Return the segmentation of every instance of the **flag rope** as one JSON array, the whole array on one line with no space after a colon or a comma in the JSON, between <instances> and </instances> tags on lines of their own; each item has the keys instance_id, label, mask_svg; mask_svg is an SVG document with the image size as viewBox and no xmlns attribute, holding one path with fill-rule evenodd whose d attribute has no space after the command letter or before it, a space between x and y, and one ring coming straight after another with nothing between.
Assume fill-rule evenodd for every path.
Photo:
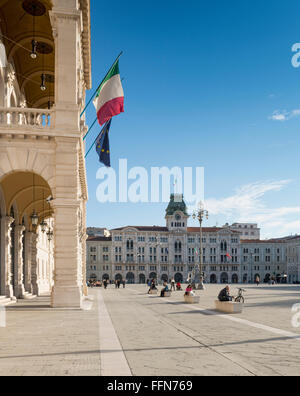
<instances>
[{"instance_id":1,"label":"flag rope","mask_svg":"<svg viewBox=\"0 0 300 396\"><path fill-rule=\"evenodd\" d=\"M97 116L96 118L89 129L85 136L84 135L83 141L84 141L90 132L93 128L97 121Z\"/></svg>"},{"instance_id":2,"label":"flag rope","mask_svg":"<svg viewBox=\"0 0 300 396\"><path fill-rule=\"evenodd\" d=\"M102 84L105 80L109 74L111 70L116 64L121 56L122 56L123 52L122 50L121 52L118 56L113 64L109 70L106 75L101 82L88 102L81 114L80 117L80 119L85 112L87 108L91 102L94 98Z\"/></svg>"},{"instance_id":3,"label":"flag rope","mask_svg":"<svg viewBox=\"0 0 300 396\"><path fill-rule=\"evenodd\" d=\"M85 160L96 142L99 136L100 138L103 134L106 126L109 121L107 122L106 122L102 129L101 134L97 136L93 143L90 147L85 156ZM97 122L97 119L96 120Z\"/></svg>"}]
</instances>

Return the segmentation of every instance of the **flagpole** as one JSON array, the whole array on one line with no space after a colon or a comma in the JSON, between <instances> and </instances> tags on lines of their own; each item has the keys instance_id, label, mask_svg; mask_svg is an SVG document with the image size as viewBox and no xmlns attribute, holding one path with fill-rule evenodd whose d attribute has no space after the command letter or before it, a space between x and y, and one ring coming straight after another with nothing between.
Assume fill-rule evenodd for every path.
<instances>
[{"instance_id":1,"label":"flagpole","mask_svg":"<svg viewBox=\"0 0 300 396\"><path fill-rule=\"evenodd\" d=\"M86 159L88 155L96 142L99 136L100 135L98 135L91 146L90 147L88 151L85 156Z\"/></svg>"},{"instance_id":2,"label":"flagpole","mask_svg":"<svg viewBox=\"0 0 300 396\"><path fill-rule=\"evenodd\" d=\"M84 141L90 132L93 128L96 123L98 118L96 116L96 118L89 129L85 136L84 135L83 141Z\"/></svg>"},{"instance_id":3,"label":"flagpole","mask_svg":"<svg viewBox=\"0 0 300 396\"><path fill-rule=\"evenodd\" d=\"M97 140L99 136L100 135L98 135L91 146L90 147L88 151L85 156L85 158L87 157L93 147ZM102 135L104 130L108 122L106 122L101 131L101 137Z\"/></svg>"},{"instance_id":4,"label":"flagpole","mask_svg":"<svg viewBox=\"0 0 300 396\"><path fill-rule=\"evenodd\" d=\"M122 56L123 52L122 50L121 52L118 56L113 64L110 68L106 75L101 82L90 99L82 112L80 116L80 119L84 113L98 91L100 87L107 77L111 70L116 64L121 56Z\"/></svg>"}]
</instances>

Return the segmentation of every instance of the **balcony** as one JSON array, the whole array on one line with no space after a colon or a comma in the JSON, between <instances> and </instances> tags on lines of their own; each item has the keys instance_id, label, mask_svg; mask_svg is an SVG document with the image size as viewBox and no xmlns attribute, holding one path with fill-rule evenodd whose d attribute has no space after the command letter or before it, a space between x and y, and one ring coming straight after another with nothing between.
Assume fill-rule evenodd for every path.
<instances>
[{"instance_id":1,"label":"balcony","mask_svg":"<svg viewBox=\"0 0 300 396\"><path fill-rule=\"evenodd\" d=\"M29 108L0 107L0 129L6 128L17 129L15 128L26 129L37 129L42 130L49 129L54 126L52 125L54 110L39 109Z\"/></svg>"}]
</instances>

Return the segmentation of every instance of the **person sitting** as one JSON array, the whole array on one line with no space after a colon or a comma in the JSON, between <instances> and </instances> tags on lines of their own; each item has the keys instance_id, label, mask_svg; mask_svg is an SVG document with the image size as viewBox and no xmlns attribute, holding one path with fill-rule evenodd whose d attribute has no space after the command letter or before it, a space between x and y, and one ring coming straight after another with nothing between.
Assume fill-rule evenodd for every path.
<instances>
[{"instance_id":1,"label":"person sitting","mask_svg":"<svg viewBox=\"0 0 300 396\"><path fill-rule=\"evenodd\" d=\"M192 285L190 284L189 284L186 289L185 292L185 296L190 296L193 291Z\"/></svg>"},{"instance_id":2,"label":"person sitting","mask_svg":"<svg viewBox=\"0 0 300 396\"><path fill-rule=\"evenodd\" d=\"M150 288L148 292L148 294L149 294L151 290L157 290L156 285L155 279L154 278L151 282Z\"/></svg>"},{"instance_id":3,"label":"person sitting","mask_svg":"<svg viewBox=\"0 0 300 396\"><path fill-rule=\"evenodd\" d=\"M181 283L179 282L177 282L176 287L177 291L181 291L182 290Z\"/></svg>"},{"instance_id":4,"label":"person sitting","mask_svg":"<svg viewBox=\"0 0 300 396\"><path fill-rule=\"evenodd\" d=\"M228 285L223 289L221 290L218 296L219 301L221 302L232 301L233 297L231 296L230 295L230 289Z\"/></svg>"},{"instance_id":5,"label":"person sitting","mask_svg":"<svg viewBox=\"0 0 300 396\"><path fill-rule=\"evenodd\" d=\"M168 285L167 282L164 282L163 286L165 287L161 290L161 297L165 297L165 293L169 291Z\"/></svg>"}]
</instances>

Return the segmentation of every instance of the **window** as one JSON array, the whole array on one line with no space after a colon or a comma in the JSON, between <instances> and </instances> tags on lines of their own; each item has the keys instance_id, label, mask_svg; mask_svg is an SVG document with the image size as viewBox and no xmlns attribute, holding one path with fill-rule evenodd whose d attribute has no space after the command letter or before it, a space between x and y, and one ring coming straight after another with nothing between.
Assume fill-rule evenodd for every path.
<instances>
[{"instance_id":1,"label":"window","mask_svg":"<svg viewBox=\"0 0 300 396\"><path fill-rule=\"evenodd\" d=\"M90 250L90 252L96 252L96 247L91 247Z\"/></svg>"}]
</instances>

